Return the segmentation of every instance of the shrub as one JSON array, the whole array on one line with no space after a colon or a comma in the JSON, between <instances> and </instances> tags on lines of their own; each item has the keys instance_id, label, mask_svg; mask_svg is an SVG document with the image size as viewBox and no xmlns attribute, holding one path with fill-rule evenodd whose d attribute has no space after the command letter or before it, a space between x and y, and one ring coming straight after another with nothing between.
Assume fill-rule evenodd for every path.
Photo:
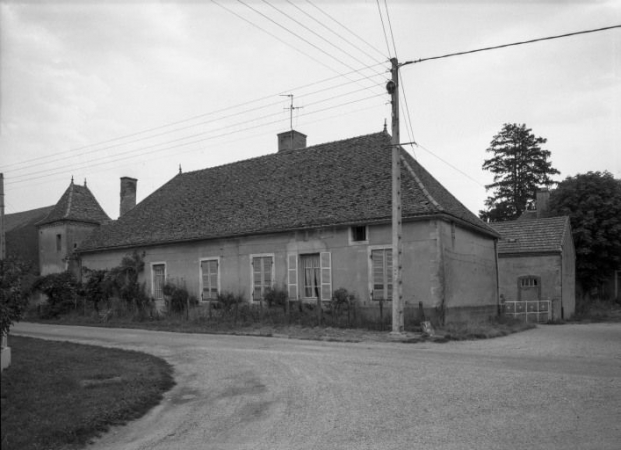
<instances>
[{"instance_id":1,"label":"shrub","mask_svg":"<svg viewBox=\"0 0 621 450\"><path fill-rule=\"evenodd\" d=\"M69 312L75 305L77 298L79 283L70 271L50 274L37 278L32 289L44 293L47 297L47 306L42 313L43 317L57 317L62 314Z\"/></svg>"},{"instance_id":2,"label":"shrub","mask_svg":"<svg viewBox=\"0 0 621 450\"><path fill-rule=\"evenodd\" d=\"M275 287L267 288L264 294L264 299L267 303L269 307L285 307L288 300L288 293L286 289L282 288Z\"/></svg>"},{"instance_id":3,"label":"shrub","mask_svg":"<svg viewBox=\"0 0 621 450\"><path fill-rule=\"evenodd\" d=\"M242 293L237 295L227 291L223 291L217 295L216 300L220 307L221 307L226 311L231 311L234 306L238 306L245 301Z\"/></svg>"},{"instance_id":4,"label":"shrub","mask_svg":"<svg viewBox=\"0 0 621 450\"><path fill-rule=\"evenodd\" d=\"M3 335L7 334L13 323L21 320L28 306L28 299L29 293L24 287L25 276L28 271L27 265L15 258L10 257L0 261L0 305L1 331Z\"/></svg>"},{"instance_id":5,"label":"shrub","mask_svg":"<svg viewBox=\"0 0 621 450\"><path fill-rule=\"evenodd\" d=\"M163 287L163 292L165 296L170 297L167 301L167 307L169 311L176 312L182 312L186 310L188 303L192 306L196 306L198 303L196 296L190 295L186 288L177 285L171 282L167 282Z\"/></svg>"}]
</instances>

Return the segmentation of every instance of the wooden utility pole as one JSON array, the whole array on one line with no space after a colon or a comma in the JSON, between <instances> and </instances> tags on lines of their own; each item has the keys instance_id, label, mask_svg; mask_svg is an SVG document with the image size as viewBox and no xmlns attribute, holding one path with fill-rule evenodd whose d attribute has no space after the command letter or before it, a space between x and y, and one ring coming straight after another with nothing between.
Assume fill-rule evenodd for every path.
<instances>
[{"instance_id":1,"label":"wooden utility pole","mask_svg":"<svg viewBox=\"0 0 621 450\"><path fill-rule=\"evenodd\" d=\"M404 331L404 309L402 279L402 224L401 179L400 133L399 118L399 85L398 72L399 66L397 58L391 58L391 65L392 80L388 82L387 89L391 95L392 113L392 137L391 141L392 153L392 253L393 275L392 312L392 335L401 335Z\"/></svg>"}]
</instances>

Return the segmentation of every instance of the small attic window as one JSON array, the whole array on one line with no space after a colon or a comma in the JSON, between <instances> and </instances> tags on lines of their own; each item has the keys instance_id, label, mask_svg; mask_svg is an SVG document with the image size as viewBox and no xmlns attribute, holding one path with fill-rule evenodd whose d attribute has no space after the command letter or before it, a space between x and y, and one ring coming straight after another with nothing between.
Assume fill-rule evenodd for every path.
<instances>
[{"instance_id":1,"label":"small attic window","mask_svg":"<svg viewBox=\"0 0 621 450\"><path fill-rule=\"evenodd\" d=\"M56 237L56 251L59 252L62 250L62 236L61 234L57 234Z\"/></svg>"},{"instance_id":2,"label":"small attic window","mask_svg":"<svg viewBox=\"0 0 621 450\"><path fill-rule=\"evenodd\" d=\"M366 242L367 240L367 227L365 226L352 226L351 229L351 241L354 242L360 243L361 242Z\"/></svg>"}]
</instances>

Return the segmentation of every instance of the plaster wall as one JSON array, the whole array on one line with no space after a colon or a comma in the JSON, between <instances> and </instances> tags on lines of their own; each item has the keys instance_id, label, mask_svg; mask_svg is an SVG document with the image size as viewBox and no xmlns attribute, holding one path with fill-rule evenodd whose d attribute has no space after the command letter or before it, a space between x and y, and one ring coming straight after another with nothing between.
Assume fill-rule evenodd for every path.
<instances>
[{"instance_id":1,"label":"plaster wall","mask_svg":"<svg viewBox=\"0 0 621 450\"><path fill-rule=\"evenodd\" d=\"M552 300L553 308L552 317L558 320L561 316L562 274L562 259L560 254L551 254L549 255L529 255L509 256L501 255L499 258L499 275L500 295L507 301L519 301L519 277L530 276L539 277L540 281L539 290L539 299Z\"/></svg>"},{"instance_id":2,"label":"plaster wall","mask_svg":"<svg viewBox=\"0 0 621 450\"><path fill-rule=\"evenodd\" d=\"M369 226L365 242L352 242L349 227L334 227L312 230L153 246L138 249L140 253L144 252L145 270L142 277L149 295L153 295L152 264L165 264L166 280L185 286L188 291L199 298L202 289L200 262L205 259L217 259L219 263L219 290L243 295L246 300L252 299L252 255L271 255L274 259L274 285L286 289L288 278L288 255L331 252L331 291L342 287L355 294L363 306L378 305L371 297L372 288L371 250L391 247L391 227L387 224ZM426 308L438 306L442 300L444 282L439 227L436 219L405 223L403 227L403 289L406 305L417 306L421 300ZM451 269L450 276L459 277L451 286L450 306L475 306L495 304L495 276L493 260L493 241L473 234L460 229L456 240L466 240L446 258ZM119 264L123 256L132 250L119 250L82 254L82 265L94 269L110 268ZM460 268L471 264L479 264L464 276L456 274ZM298 296L302 297L302 272L298 266ZM479 254L470 260L463 255L475 248ZM468 280L470 288L462 289L462 280ZM472 276L487 278L474 282ZM466 261L456 261L460 254Z\"/></svg>"},{"instance_id":3,"label":"plaster wall","mask_svg":"<svg viewBox=\"0 0 621 450\"><path fill-rule=\"evenodd\" d=\"M438 220L438 229L441 236L441 247L440 252L442 260L445 307L448 308L447 320L450 320L450 309L464 306L475 307L484 312L493 315L497 314L498 297L497 282L496 252L493 239L471 231L456 224Z\"/></svg>"},{"instance_id":4,"label":"plaster wall","mask_svg":"<svg viewBox=\"0 0 621 450\"><path fill-rule=\"evenodd\" d=\"M568 229L563 243L562 262L562 299L563 317L564 319L571 318L575 313L575 300L576 292L575 269L575 249L571 232Z\"/></svg>"},{"instance_id":5,"label":"plaster wall","mask_svg":"<svg viewBox=\"0 0 621 450\"><path fill-rule=\"evenodd\" d=\"M83 240L90 235L97 225L69 222L58 222L39 227L39 260L41 275L63 272L69 268L69 264L67 259ZM58 246L58 236L60 236L60 249Z\"/></svg>"}]
</instances>

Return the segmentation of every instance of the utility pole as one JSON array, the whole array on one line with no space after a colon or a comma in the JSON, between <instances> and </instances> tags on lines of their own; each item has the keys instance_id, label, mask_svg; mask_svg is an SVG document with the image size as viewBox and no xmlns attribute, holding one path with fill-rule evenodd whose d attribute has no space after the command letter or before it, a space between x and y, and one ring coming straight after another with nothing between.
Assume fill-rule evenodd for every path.
<instances>
[{"instance_id":1,"label":"utility pole","mask_svg":"<svg viewBox=\"0 0 621 450\"><path fill-rule=\"evenodd\" d=\"M0 260L4 260L6 257L6 249L5 226L5 216L4 193L4 180L3 173L0 173Z\"/></svg>"},{"instance_id":2,"label":"utility pole","mask_svg":"<svg viewBox=\"0 0 621 450\"><path fill-rule=\"evenodd\" d=\"M392 335L399 336L404 332L404 308L402 278L402 229L401 172L400 138L399 113L399 85L398 72L399 66L397 58L391 58L391 70L392 78L387 85L387 90L391 96L392 112L392 136L391 140L392 156L392 258L393 272L392 315Z\"/></svg>"}]
</instances>

